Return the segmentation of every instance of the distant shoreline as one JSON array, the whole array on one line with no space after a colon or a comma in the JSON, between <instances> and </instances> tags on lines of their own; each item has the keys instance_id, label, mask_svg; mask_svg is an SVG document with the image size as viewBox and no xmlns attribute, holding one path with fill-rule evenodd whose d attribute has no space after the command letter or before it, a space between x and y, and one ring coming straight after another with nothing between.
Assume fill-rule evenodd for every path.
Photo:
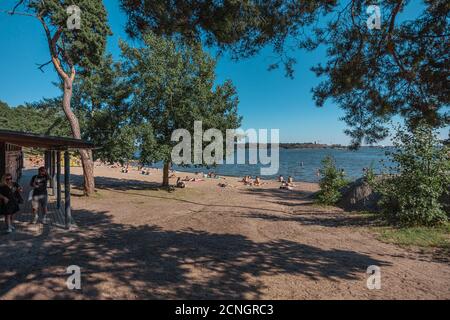
<instances>
[{"instance_id":1,"label":"distant shoreline","mask_svg":"<svg viewBox=\"0 0 450 320\"><path fill-rule=\"evenodd\" d=\"M331 144L333 145L314 143L279 143L278 146L282 149L342 149L349 150L349 145ZM268 148L273 144L269 143L252 144L246 143L245 145L246 149L251 148L256 148L264 146ZM376 145L374 146L361 146L361 148L370 148L379 149L390 148L391 146Z\"/></svg>"}]
</instances>

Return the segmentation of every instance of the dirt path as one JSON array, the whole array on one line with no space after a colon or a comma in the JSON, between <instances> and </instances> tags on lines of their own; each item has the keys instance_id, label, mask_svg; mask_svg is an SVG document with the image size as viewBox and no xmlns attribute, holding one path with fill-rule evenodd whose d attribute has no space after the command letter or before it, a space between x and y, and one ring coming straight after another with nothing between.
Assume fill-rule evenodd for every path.
<instances>
[{"instance_id":1,"label":"dirt path","mask_svg":"<svg viewBox=\"0 0 450 320\"><path fill-rule=\"evenodd\" d=\"M169 193L152 188L159 179L157 171L147 178L135 172L121 176L117 169L97 168L99 191L97 196L88 199L73 196L74 214L80 230L68 231L22 223L19 232L10 236L0 235L0 299L76 298L125 299L148 298L198 299L211 298L287 299L450 299L450 265L432 258L432 254L381 243L367 230L361 217L344 213L337 209L325 209L312 206L308 197L318 187L313 184L299 184L294 192L282 192L274 182L259 188L244 187L233 178L225 180L232 186L225 188L217 187L217 181L190 183L187 189ZM66 268L71 265L80 265L82 273L82 291L69 291L66 286ZM371 264L381 267L382 290L368 290L366 286L366 270Z\"/></svg>"}]
</instances>

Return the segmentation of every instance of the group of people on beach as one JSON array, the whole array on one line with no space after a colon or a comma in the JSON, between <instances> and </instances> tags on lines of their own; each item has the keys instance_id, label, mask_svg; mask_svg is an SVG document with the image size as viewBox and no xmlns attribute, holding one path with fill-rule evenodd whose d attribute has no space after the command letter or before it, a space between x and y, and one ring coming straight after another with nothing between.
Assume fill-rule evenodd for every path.
<instances>
[{"instance_id":1,"label":"group of people on beach","mask_svg":"<svg viewBox=\"0 0 450 320\"><path fill-rule=\"evenodd\" d=\"M184 188L187 186L187 182L200 182L205 180L203 179L194 177L190 178L189 176L184 177L186 178L181 179L181 177L179 177L177 178L176 187L179 188Z\"/></svg>"},{"instance_id":2,"label":"group of people on beach","mask_svg":"<svg viewBox=\"0 0 450 320\"><path fill-rule=\"evenodd\" d=\"M281 174L278 179L278 183L279 181L281 184L280 189L291 190L293 190L293 187L295 187L294 181L292 176L289 176L287 181L285 181L283 176Z\"/></svg>"},{"instance_id":3,"label":"group of people on beach","mask_svg":"<svg viewBox=\"0 0 450 320\"><path fill-rule=\"evenodd\" d=\"M15 181L13 181L13 176L9 173L7 173L2 176L0 183L0 215L5 217L6 231L8 233L15 231L14 221L14 217L20 210L20 205L24 203L24 200L22 196L23 188ZM39 217L39 209L42 209L43 218L42 223L48 223L47 212L48 197L47 186L49 179L49 177L44 166L38 169L38 174L33 176L30 182L30 186L32 189L29 196L32 204L33 224L38 223Z\"/></svg>"},{"instance_id":4,"label":"group of people on beach","mask_svg":"<svg viewBox=\"0 0 450 320\"><path fill-rule=\"evenodd\" d=\"M252 186L260 186L264 184L261 180L259 176L256 176L254 180L250 177L252 176L246 176L240 181L245 184L243 185Z\"/></svg>"},{"instance_id":5,"label":"group of people on beach","mask_svg":"<svg viewBox=\"0 0 450 320\"><path fill-rule=\"evenodd\" d=\"M176 187L181 188L185 188L187 184L185 183L190 182L197 182L206 181L203 179L207 178L212 179L220 179L220 175L219 177L215 172L211 171L211 172L206 173L208 174L198 172L194 173L197 175L201 175L203 178L194 177L190 178L191 177L187 176L184 178L183 179L180 177L177 178Z\"/></svg>"},{"instance_id":6,"label":"group of people on beach","mask_svg":"<svg viewBox=\"0 0 450 320\"><path fill-rule=\"evenodd\" d=\"M262 182L259 176L256 176L254 180L253 180L251 176L244 176L244 178L240 181L245 184L243 185L252 186L261 186L267 183L263 182ZM295 186L294 183L292 176L289 176L287 181L285 181L283 176L280 175L278 178L278 182L282 183L281 184L280 189L287 189L291 190Z\"/></svg>"},{"instance_id":7,"label":"group of people on beach","mask_svg":"<svg viewBox=\"0 0 450 320\"><path fill-rule=\"evenodd\" d=\"M175 187L180 188L186 188L188 182L196 182L205 181L206 178L211 179L220 179L221 177L217 175L213 170L207 173L199 172L195 172L195 175L200 175L204 178L192 177L187 176L184 178L176 176L176 172L174 170L170 170L170 174L169 178L177 178L176 182ZM243 177L243 178L240 182L247 186L261 186L267 183L263 182L259 176L256 176L254 180L250 175L248 175ZM287 182L281 174L278 178L278 182L281 182L280 189L293 190L294 184L293 177L291 176L288 177ZM138 168L142 175L150 175L150 170L140 165ZM122 167L122 173L128 173L128 167ZM223 182L218 184L219 186L224 187L228 186L228 184Z\"/></svg>"}]
</instances>

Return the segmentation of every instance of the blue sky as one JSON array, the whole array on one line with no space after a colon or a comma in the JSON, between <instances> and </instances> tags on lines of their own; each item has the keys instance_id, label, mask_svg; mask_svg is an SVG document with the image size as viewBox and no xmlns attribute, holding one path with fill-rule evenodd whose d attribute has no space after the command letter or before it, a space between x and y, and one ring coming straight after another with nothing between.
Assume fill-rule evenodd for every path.
<instances>
[{"instance_id":1,"label":"blue sky","mask_svg":"<svg viewBox=\"0 0 450 320\"><path fill-rule=\"evenodd\" d=\"M318 141L322 143L336 143L347 144L350 140L343 132L345 124L338 119L344 114L340 109L331 103L322 108L317 108L312 98L311 88L320 82L309 69L317 63L326 61L323 50L310 53L299 52L296 57L298 62L295 68L295 80L284 77L284 70L266 71L272 55L271 50L264 50L258 56L237 62L232 61L226 56L220 58L217 69L218 82L231 79L237 88L240 102L238 111L243 117L243 129L254 128L280 129L281 142L301 142ZM42 74L35 64L48 62L48 49L41 26L36 19L20 16L11 16L0 13L0 37L2 45L0 52L0 99L13 106L38 100L44 97L52 97L61 94L54 84L58 79L54 69L49 65ZM117 58L120 54L117 44L119 39L129 40L124 32L125 16L120 12L117 0L105 0L110 25L114 34L108 41L108 50ZM0 5L0 9L11 9L12 0L6 0Z\"/></svg>"}]
</instances>

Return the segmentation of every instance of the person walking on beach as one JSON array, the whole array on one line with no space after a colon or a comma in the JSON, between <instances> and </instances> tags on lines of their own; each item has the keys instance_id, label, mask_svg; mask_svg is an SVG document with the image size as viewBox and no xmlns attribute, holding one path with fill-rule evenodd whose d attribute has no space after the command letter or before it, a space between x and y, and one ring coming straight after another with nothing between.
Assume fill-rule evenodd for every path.
<instances>
[{"instance_id":1,"label":"person walking on beach","mask_svg":"<svg viewBox=\"0 0 450 320\"><path fill-rule=\"evenodd\" d=\"M14 216L19 210L19 203L24 202L20 194L22 192L22 188L15 182L14 182L11 174L7 173L2 178L0 184L0 215L5 215L5 221L7 228L7 233L11 233L15 230L14 223Z\"/></svg>"},{"instance_id":2,"label":"person walking on beach","mask_svg":"<svg viewBox=\"0 0 450 320\"><path fill-rule=\"evenodd\" d=\"M33 189L32 200L32 210L34 215L33 224L37 223L39 219L39 208L42 208L43 218L42 220L44 224L48 222L47 217L47 209L48 199L47 184L49 180L46 170L43 166L38 169L38 174L32 177L30 185Z\"/></svg>"}]
</instances>

